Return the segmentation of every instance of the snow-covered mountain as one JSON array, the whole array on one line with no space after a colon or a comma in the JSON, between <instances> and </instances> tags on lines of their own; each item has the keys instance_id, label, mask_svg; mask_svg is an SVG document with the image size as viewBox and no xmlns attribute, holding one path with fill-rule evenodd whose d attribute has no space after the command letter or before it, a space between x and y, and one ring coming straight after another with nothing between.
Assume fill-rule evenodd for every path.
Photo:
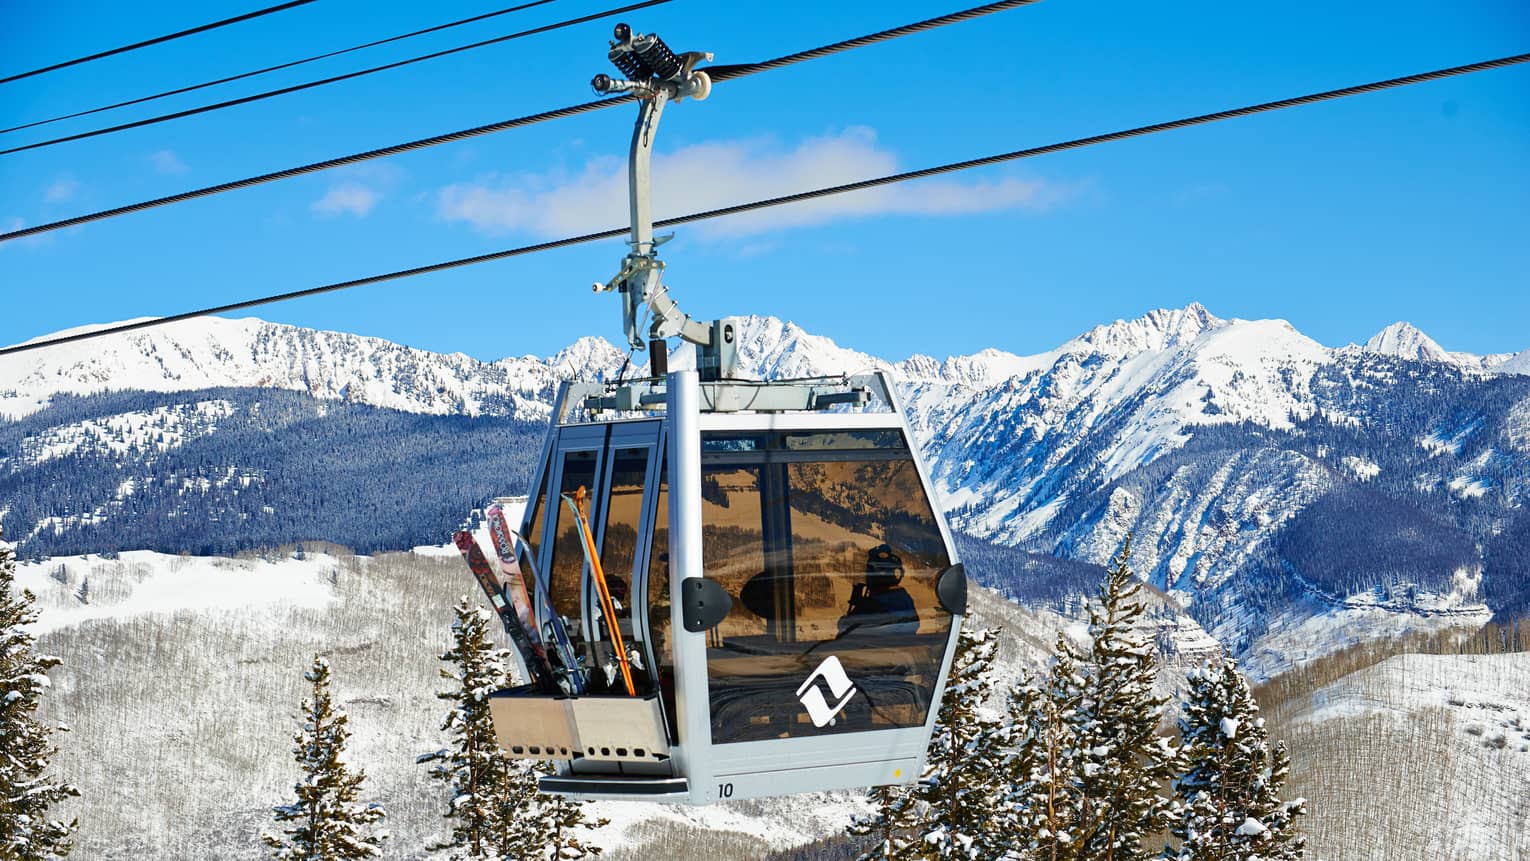
<instances>
[{"instance_id":1,"label":"snow-covered mountain","mask_svg":"<svg viewBox=\"0 0 1530 861\"><path fill-rule=\"evenodd\" d=\"M1462 352L1448 352L1430 337L1410 323L1399 321L1386 327L1366 341L1360 349L1383 355L1389 355L1412 360L1453 364L1461 368L1496 373L1525 373L1517 364L1509 367L1506 363L1515 358L1517 354L1499 354L1479 355ZM1526 355L1522 353L1517 356L1522 358Z\"/></svg>"},{"instance_id":2,"label":"snow-covered mountain","mask_svg":"<svg viewBox=\"0 0 1530 861\"><path fill-rule=\"evenodd\" d=\"M1519 561L1530 530L1530 349L1514 357L1450 353L1408 324L1391 325L1362 346L1326 348L1279 320L1225 320L1196 304L1100 325L1045 353L1022 357L993 349L940 360L919 354L895 363L848 348L778 318L743 317L739 348L746 368L765 378L887 370L899 386L945 505L959 528L987 540L1092 563L1104 563L1132 532L1134 568L1187 604L1207 628L1245 657L1268 653L1271 670L1305 647L1290 635L1317 618L1319 642L1340 622L1382 613L1413 622L1474 624L1493 611L1530 605L1530 575ZM525 427L544 420L558 380L611 375L625 355L603 339L585 337L554 357L481 362L460 354L436 354L375 339L261 322L211 318L0 358L0 413L26 418L11 452L0 438L0 483L72 451L120 449L113 457L143 460L235 424L248 429L265 408L225 394L194 396L211 387L297 391L317 398L433 416L510 417ZM143 405L107 416L54 415L59 395L125 390L188 393L189 403ZM11 535L26 536L46 520L57 531L84 523L76 511L44 511L46 500L29 503L26 524L5 523ZM269 471L230 462L228 471L188 479L215 484L248 475L279 509L280 490L260 481ZM323 409L307 408L309 431L323 426ZM85 512L110 512L123 500L102 499ZM1284 635L1273 654L1258 641ZM121 478L103 486L123 497Z\"/></svg>"},{"instance_id":3,"label":"snow-covered mountain","mask_svg":"<svg viewBox=\"0 0 1530 861\"><path fill-rule=\"evenodd\" d=\"M519 357L486 363L459 353L437 354L374 338L270 323L253 318L233 319L210 317L0 357L0 416L20 417L44 408L59 394L85 395L109 390L182 391L222 387L275 388L306 392L318 398L344 400L422 414L510 414L545 421L552 392L560 380L619 367L623 354L601 338L582 338L552 358ZM56 334L66 335L101 327L84 327Z\"/></svg>"}]
</instances>

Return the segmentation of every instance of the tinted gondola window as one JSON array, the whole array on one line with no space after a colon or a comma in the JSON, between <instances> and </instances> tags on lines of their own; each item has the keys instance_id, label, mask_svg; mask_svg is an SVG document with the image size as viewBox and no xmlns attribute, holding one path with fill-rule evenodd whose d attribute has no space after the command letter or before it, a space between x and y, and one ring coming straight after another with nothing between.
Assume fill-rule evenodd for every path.
<instances>
[{"instance_id":1,"label":"tinted gondola window","mask_svg":"<svg viewBox=\"0 0 1530 861\"><path fill-rule=\"evenodd\" d=\"M624 641L629 647L642 651L643 643L635 638L632 614L638 535L642 525L644 493L650 451L649 447L631 447L612 450L607 512L600 560ZM611 640L605 619L599 619L600 665L604 666L615 659L609 653ZM640 685L647 687L647 673L634 666L634 677ZM599 617L600 602L592 597L591 603Z\"/></svg>"},{"instance_id":2,"label":"tinted gondola window","mask_svg":"<svg viewBox=\"0 0 1530 861\"><path fill-rule=\"evenodd\" d=\"M656 496L652 543L650 550L647 583L648 600L647 613L652 649L664 711L671 741L678 742L674 671L674 646L671 635L672 617L669 568L668 535L669 504L667 488L667 457L661 460Z\"/></svg>"},{"instance_id":3,"label":"tinted gondola window","mask_svg":"<svg viewBox=\"0 0 1530 861\"><path fill-rule=\"evenodd\" d=\"M544 496L551 467L550 463L543 468L540 482L534 494L530 498L531 514L526 529L523 534L524 552L528 554L532 563L525 568L530 571L534 567L542 537ZM527 576L525 580L525 585L531 605L538 606L539 602L536 591L536 577Z\"/></svg>"},{"instance_id":4,"label":"tinted gondola window","mask_svg":"<svg viewBox=\"0 0 1530 861\"><path fill-rule=\"evenodd\" d=\"M751 434L747 440L720 433L703 434L703 557L706 576L721 583L735 599L732 611L707 637L713 743L917 726L926 722L952 620L935 599L935 580L951 561L901 431L846 432Z\"/></svg>"},{"instance_id":5,"label":"tinted gondola window","mask_svg":"<svg viewBox=\"0 0 1530 861\"><path fill-rule=\"evenodd\" d=\"M594 487L599 452L591 450L565 452L563 456L562 472L557 487L559 494L548 496L546 514L551 522L552 552L548 568L549 598L556 613L564 619L570 639L581 654L585 654L586 637L581 602L585 554L581 547L583 539L576 520L561 497L562 493L575 494L581 487L588 491ZM600 686L604 681L600 672L591 673L591 685ZM598 666L598 662L591 660L592 665Z\"/></svg>"}]
</instances>

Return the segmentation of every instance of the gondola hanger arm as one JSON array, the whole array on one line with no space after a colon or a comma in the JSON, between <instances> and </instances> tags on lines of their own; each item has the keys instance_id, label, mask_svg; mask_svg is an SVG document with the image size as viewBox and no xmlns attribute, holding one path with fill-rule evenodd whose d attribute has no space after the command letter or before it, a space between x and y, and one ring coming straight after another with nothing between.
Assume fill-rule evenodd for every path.
<instances>
[{"instance_id":1,"label":"gondola hanger arm","mask_svg":"<svg viewBox=\"0 0 1530 861\"><path fill-rule=\"evenodd\" d=\"M602 95L628 94L636 96L640 112L634 127L629 154L630 249L616 276L607 282L594 284L595 291L619 292L623 299L623 329L633 349L652 349L651 365L657 369L662 360L663 340L676 336L705 350L713 348L714 323L696 320L683 312L663 283L664 263L658 257L658 247L674 236L653 236L651 155L659 123L667 103L690 98L700 101L709 95L712 83L706 72L695 68L698 63L712 60L711 53L697 52L675 53L655 34L635 34L627 24L617 24L607 57L625 75L625 79L599 73L591 84ZM652 321L645 336L640 330L641 310L646 304Z\"/></svg>"}]
</instances>

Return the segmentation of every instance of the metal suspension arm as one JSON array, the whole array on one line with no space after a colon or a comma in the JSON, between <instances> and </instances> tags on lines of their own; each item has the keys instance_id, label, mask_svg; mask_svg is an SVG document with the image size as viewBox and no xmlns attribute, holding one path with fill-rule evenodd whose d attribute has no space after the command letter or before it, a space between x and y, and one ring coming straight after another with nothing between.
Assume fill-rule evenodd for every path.
<instances>
[{"instance_id":1,"label":"metal suspension arm","mask_svg":"<svg viewBox=\"0 0 1530 861\"><path fill-rule=\"evenodd\" d=\"M712 325L691 319L669 295L662 281L664 266L656 250L673 235L654 238L651 193L651 156L654 139L667 102L687 98L703 99L710 93L710 80L705 72L693 70L696 63L712 56L699 53L676 55L655 35L634 35L625 24L618 25L609 57L631 79L623 80L597 74L591 84L603 94L632 93L639 99L639 113L634 129L629 156L630 251L617 275L605 284L595 284L595 290L620 291L623 299L623 328L631 346L642 350L647 340L639 330L640 309L647 304L652 318L647 339L659 339L677 336L704 347L712 343Z\"/></svg>"}]
</instances>

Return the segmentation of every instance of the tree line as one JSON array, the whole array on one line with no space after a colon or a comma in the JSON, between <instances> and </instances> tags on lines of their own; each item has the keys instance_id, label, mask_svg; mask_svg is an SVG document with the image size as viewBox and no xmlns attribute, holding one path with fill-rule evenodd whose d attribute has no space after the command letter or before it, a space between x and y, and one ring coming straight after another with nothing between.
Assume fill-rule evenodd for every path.
<instances>
[{"instance_id":1,"label":"tree line","mask_svg":"<svg viewBox=\"0 0 1530 861\"><path fill-rule=\"evenodd\" d=\"M1181 861L1301 858L1303 801L1283 797L1290 760L1283 746L1272 741L1249 685L1229 659L1192 673L1173 728L1167 727L1171 704L1154 690L1157 667L1141 582L1129 572L1123 547L1089 606L1086 640L1059 637L1046 669L1009 681L996 678L995 657L1001 631L962 630L930 746L928 767L916 784L870 789L871 813L855 821L845 839L816 846L817 857L1002 859L1009 861L1172 858ZM441 655L446 746L418 757L423 777L441 786L442 831L425 849L463 859L578 859L600 854L590 830L604 825L577 802L537 792L537 779L547 766L509 759L496 745L487 694L513 683L508 652L493 645L493 615L464 598L455 608L451 645ZM0 859L46 859L68 854L76 824L50 816L49 809L78 792L48 772L54 731L34 716L56 658L35 654L26 626L37 616L29 593L14 591L14 561L10 546L0 542L0 741ZM317 655L305 670L310 692L301 705L292 753L298 778L289 801L275 806L262 840L277 859L364 858L377 856L389 842L384 809L366 801L365 772L347 762L348 718L329 695L332 672L327 660ZM1525 628L1490 625L1471 637L1412 644L1414 650L1501 651L1525 648Z\"/></svg>"}]
</instances>

